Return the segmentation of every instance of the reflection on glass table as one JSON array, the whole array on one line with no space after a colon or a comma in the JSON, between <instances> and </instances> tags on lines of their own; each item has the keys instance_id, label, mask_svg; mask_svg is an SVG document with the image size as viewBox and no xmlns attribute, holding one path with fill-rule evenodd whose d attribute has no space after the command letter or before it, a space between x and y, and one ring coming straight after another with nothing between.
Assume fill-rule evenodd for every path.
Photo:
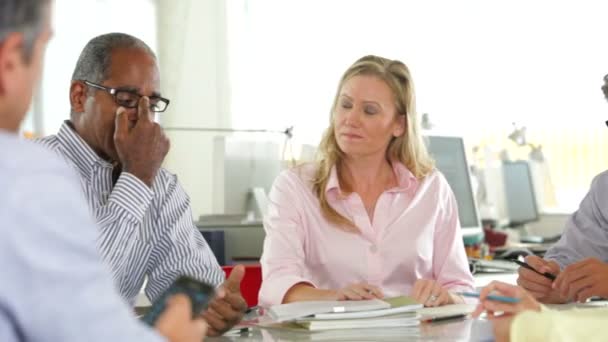
<instances>
[{"instance_id":1,"label":"reflection on glass table","mask_svg":"<svg viewBox=\"0 0 608 342\"><path fill-rule=\"evenodd\" d=\"M289 341L406 341L494 341L491 322L484 320L465 319L465 320L430 323L424 323L417 327L401 328L331 330L315 332L304 332L276 329L265 329L253 328L246 332L214 338L209 338L204 341L266 341L270 342Z\"/></svg>"}]
</instances>

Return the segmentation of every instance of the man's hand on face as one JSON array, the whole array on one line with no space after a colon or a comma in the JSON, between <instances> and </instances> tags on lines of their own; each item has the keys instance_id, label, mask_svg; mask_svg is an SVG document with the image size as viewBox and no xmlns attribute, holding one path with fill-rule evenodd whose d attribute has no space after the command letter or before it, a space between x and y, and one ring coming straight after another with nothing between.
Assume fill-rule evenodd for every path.
<instances>
[{"instance_id":1,"label":"man's hand on face","mask_svg":"<svg viewBox=\"0 0 608 342\"><path fill-rule=\"evenodd\" d=\"M137 110L137 121L131 128L128 116L124 107L119 107L116 113L115 124L114 143L122 167L122 171L127 172L132 174L151 187L158 171L165 157L169 150L170 144L168 139L159 124L153 121L153 113L150 111L149 98L144 96L140 99Z\"/></svg>"},{"instance_id":2,"label":"man's hand on face","mask_svg":"<svg viewBox=\"0 0 608 342\"><path fill-rule=\"evenodd\" d=\"M554 289L558 290L561 296L570 300L584 302L589 298L593 296L599 296L603 298L608 298L608 264L594 258L588 258L568 266L559 274L553 285Z\"/></svg>"},{"instance_id":3,"label":"man's hand on face","mask_svg":"<svg viewBox=\"0 0 608 342\"><path fill-rule=\"evenodd\" d=\"M211 302L208 309L201 315L208 324L209 328L207 332L208 336L218 336L224 333L240 322L247 308L247 304L241 294L240 285L245 273L245 269L242 265L238 265L232 271L229 277L219 288L216 296Z\"/></svg>"}]
</instances>

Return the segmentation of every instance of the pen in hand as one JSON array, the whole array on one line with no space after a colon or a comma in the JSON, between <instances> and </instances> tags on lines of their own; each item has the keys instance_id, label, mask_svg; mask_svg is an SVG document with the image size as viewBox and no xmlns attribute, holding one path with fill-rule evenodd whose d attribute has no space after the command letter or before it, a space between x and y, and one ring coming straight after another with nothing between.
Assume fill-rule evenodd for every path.
<instances>
[{"instance_id":1,"label":"pen in hand","mask_svg":"<svg viewBox=\"0 0 608 342\"><path fill-rule=\"evenodd\" d=\"M556 276L553 274L546 272L542 273L535 269L525 262L519 261L521 260L514 259L512 261L523 267L532 271L549 279L553 281L556 279Z\"/></svg>"}]
</instances>

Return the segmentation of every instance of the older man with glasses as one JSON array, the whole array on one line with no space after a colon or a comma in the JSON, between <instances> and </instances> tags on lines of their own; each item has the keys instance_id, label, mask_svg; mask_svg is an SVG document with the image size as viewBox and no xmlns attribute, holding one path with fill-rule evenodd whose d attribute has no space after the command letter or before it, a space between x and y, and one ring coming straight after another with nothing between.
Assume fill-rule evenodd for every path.
<instances>
[{"instance_id":1,"label":"older man with glasses","mask_svg":"<svg viewBox=\"0 0 608 342\"><path fill-rule=\"evenodd\" d=\"M169 141L162 129L154 120L155 113L165 111L170 101L161 96L159 70L155 55L143 41L123 33L110 33L93 38L84 48L73 72L70 90L71 113L70 120L65 121L57 135L46 137L39 141L64 157L76 170L80 177L81 185L90 209L97 221L100 230L97 244L103 258L111 267L117 288L125 299L132 305L147 276L146 293L151 300L156 299L180 275L184 274L223 288L203 316L208 323L210 336L221 334L238 322L246 309L246 303L240 293L240 284L245 270L239 266L224 283L224 275L208 245L193 223L189 198L175 176L160 166L169 150Z\"/></svg>"}]
</instances>

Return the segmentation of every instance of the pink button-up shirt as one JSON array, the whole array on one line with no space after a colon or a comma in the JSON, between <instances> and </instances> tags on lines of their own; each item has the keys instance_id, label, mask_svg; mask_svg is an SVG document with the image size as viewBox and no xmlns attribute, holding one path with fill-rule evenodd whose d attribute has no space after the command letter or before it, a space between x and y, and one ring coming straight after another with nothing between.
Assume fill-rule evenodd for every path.
<instances>
[{"instance_id":1,"label":"pink button-up shirt","mask_svg":"<svg viewBox=\"0 0 608 342\"><path fill-rule=\"evenodd\" d=\"M332 171L325 191L330 205L342 215L353 221L362 233L345 232L326 220L321 211L319 203L312 190L312 180L315 170L315 164L308 164L285 171L277 178L269 195L269 208L264 223L266 234L262 259L263 281L258 300L263 307L282 303L285 294L295 284L305 282L322 289L339 289L356 282L366 282L380 287L386 296L409 295L416 279L434 279L445 288L456 291L473 289L473 279L469 269L461 234L456 201L450 187L441 173L435 170L420 183L402 163L394 163L393 168L399 185L382 193L377 202L372 223L359 195L355 193L342 197L335 166Z\"/></svg>"}]
</instances>

